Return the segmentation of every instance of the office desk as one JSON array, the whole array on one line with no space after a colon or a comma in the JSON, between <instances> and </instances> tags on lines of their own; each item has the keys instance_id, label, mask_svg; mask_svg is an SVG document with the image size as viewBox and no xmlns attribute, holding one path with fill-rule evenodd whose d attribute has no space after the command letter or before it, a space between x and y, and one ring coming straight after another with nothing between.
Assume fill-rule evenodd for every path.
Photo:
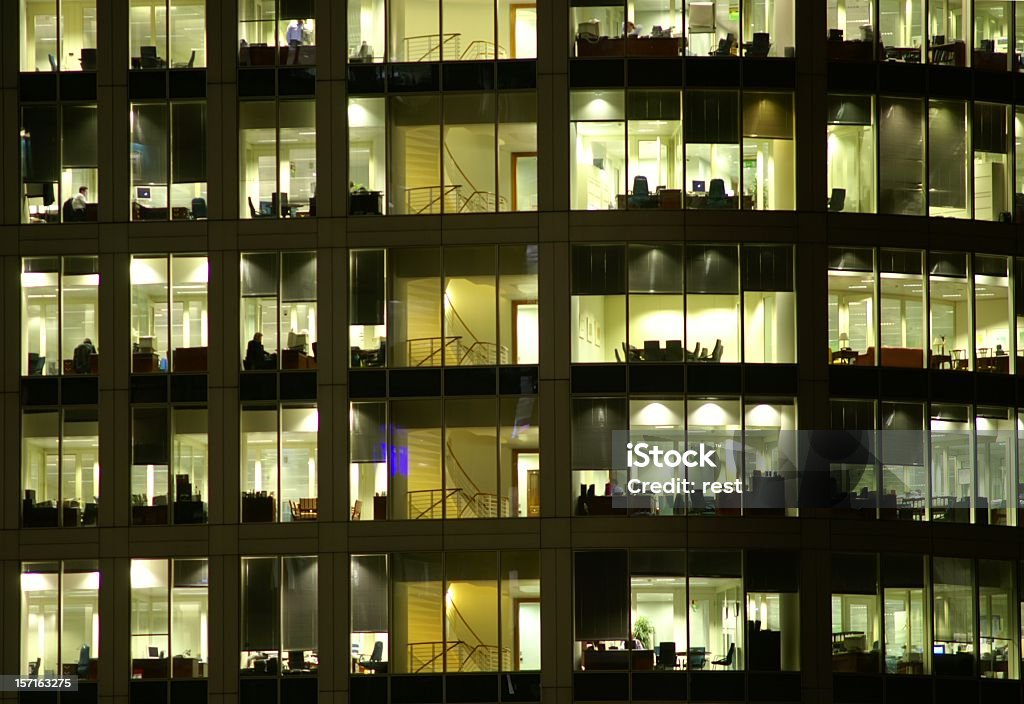
<instances>
[{"instance_id":1,"label":"office desk","mask_svg":"<svg viewBox=\"0 0 1024 704\"><path fill-rule=\"evenodd\" d=\"M172 677L176 679L179 678L203 678L207 676L206 671L206 663L196 658L180 656L174 656L172 659Z\"/></svg>"},{"instance_id":2,"label":"office desk","mask_svg":"<svg viewBox=\"0 0 1024 704\"><path fill-rule=\"evenodd\" d=\"M207 371L208 365L208 347L193 347L191 348L178 348L173 350L172 355L173 370L177 372L203 372Z\"/></svg>"},{"instance_id":3,"label":"office desk","mask_svg":"<svg viewBox=\"0 0 1024 704\"><path fill-rule=\"evenodd\" d=\"M851 364L857 360L859 354L856 350L848 349L842 349L832 352L832 364L842 364L847 365Z\"/></svg>"},{"instance_id":4,"label":"office desk","mask_svg":"<svg viewBox=\"0 0 1024 704\"><path fill-rule=\"evenodd\" d=\"M585 670L624 670L628 669L639 670L654 670L655 652L651 650L585 650L582 654L582 665Z\"/></svg>"},{"instance_id":5,"label":"office desk","mask_svg":"<svg viewBox=\"0 0 1024 704\"><path fill-rule=\"evenodd\" d=\"M168 522L168 508L166 504L163 505L149 506L132 506L132 521L133 525L166 525Z\"/></svg>"},{"instance_id":6,"label":"office desk","mask_svg":"<svg viewBox=\"0 0 1024 704\"><path fill-rule=\"evenodd\" d=\"M626 41L626 55L636 57L677 57L681 54L682 37L647 37L628 37Z\"/></svg>"},{"instance_id":7,"label":"office desk","mask_svg":"<svg viewBox=\"0 0 1024 704\"><path fill-rule=\"evenodd\" d=\"M77 676L82 679L93 680L97 679L98 675L98 658L90 658L83 674L79 674L79 662L69 663L62 663L62 676Z\"/></svg>"},{"instance_id":8,"label":"office desk","mask_svg":"<svg viewBox=\"0 0 1024 704\"><path fill-rule=\"evenodd\" d=\"M56 527L58 524L58 510L56 506L48 505L34 505L30 499L23 499L22 522L23 526L27 528L44 527Z\"/></svg>"},{"instance_id":9,"label":"office desk","mask_svg":"<svg viewBox=\"0 0 1024 704\"><path fill-rule=\"evenodd\" d=\"M886 61L895 62L914 63L921 64L922 51L920 47L884 47L884 56Z\"/></svg>"},{"instance_id":10,"label":"office desk","mask_svg":"<svg viewBox=\"0 0 1024 704\"><path fill-rule=\"evenodd\" d=\"M281 351L281 369L316 369L316 361L315 357L310 357L304 353L294 350L285 349Z\"/></svg>"},{"instance_id":11,"label":"office desk","mask_svg":"<svg viewBox=\"0 0 1024 704\"><path fill-rule=\"evenodd\" d=\"M387 516L388 496L375 496L373 500L373 520L386 520Z\"/></svg>"},{"instance_id":12,"label":"office desk","mask_svg":"<svg viewBox=\"0 0 1024 704\"><path fill-rule=\"evenodd\" d=\"M832 672L863 673L877 673L879 666L878 652L846 652L832 655Z\"/></svg>"},{"instance_id":13,"label":"office desk","mask_svg":"<svg viewBox=\"0 0 1024 704\"><path fill-rule=\"evenodd\" d=\"M621 37L607 37L605 36L594 39L590 39L577 36L576 41L576 57L605 57L624 56L625 39Z\"/></svg>"},{"instance_id":14,"label":"office desk","mask_svg":"<svg viewBox=\"0 0 1024 704\"><path fill-rule=\"evenodd\" d=\"M618 210L631 209L649 209L653 208L668 209L680 209L682 205L681 189L660 189L655 192L651 193L646 196L638 196L619 193L616 197L616 206Z\"/></svg>"},{"instance_id":15,"label":"office desk","mask_svg":"<svg viewBox=\"0 0 1024 704\"><path fill-rule=\"evenodd\" d=\"M173 516L175 524L197 524L206 522L206 512L205 503L200 500L194 500L184 501L180 500L173 503Z\"/></svg>"},{"instance_id":16,"label":"office desk","mask_svg":"<svg viewBox=\"0 0 1024 704\"><path fill-rule=\"evenodd\" d=\"M738 195L726 196L717 200L709 198L707 193L688 192L685 197L687 209L736 209L740 203L740 199ZM742 198L742 204L744 209L753 209L754 205L754 200L753 196L744 195Z\"/></svg>"},{"instance_id":17,"label":"office desk","mask_svg":"<svg viewBox=\"0 0 1024 704\"><path fill-rule=\"evenodd\" d=\"M1009 355L998 355L996 356L988 356L978 357L977 362L977 372L983 372L1009 374Z\"/></svg>"},{"instance_id":18,"label":"office desk","mask_svg":"<svg viewBox=\"0 0 1024 704\"><path fill-rule=\"evenodd\" d=\"M132 663L132 679L148 679L153 678L164 679L168 678L169 674L168 662L167 658L133 658Z\"/></svg>"},{"instance_id":19,"label":"office desk","mask_svg":"<svg viewBox=\"0 0 1024 704\"><path fill-rule=\"evenodd\" d=\"M69 359L63 361L63 373L66 375L71 375L80 373L85 374L98 374L98 354L91 354L89 360L89 372L76 372L74 368L74 361Z\"/></svg>"},{"instance_id":20,"label":"office desk","mask_svg":"<svg viewBox=\"0 0 1024 704\"><path fill-rule=\"evenodd\" d=\"M243 495L242 502L242 523L255 522L273 522L275 519L275 500L273 496L265 496Z\"/></svg>"},{"instance_id":21,"label":"office desk","mask_svg":"<svg viewBox=\"0 0 1024 704\"><path fill-rule=\"evenodd\" d=\"M929 46L929 58L930 62L938 65L945 65L961 67L965 66L966 60L966 46L964 42L960 41Z\"/></svg>"},{"instance_id":22,"label":"office desk","mask_svg":"<svg viewBox=\"0 0 1024 704\"><path fill-rule=\"evenodd\" d=\"M1011 70L1009 64L1009 57L1007 53L989 52L974 49L972 59L974 68L987 71L1006 71ZM1020 56L1015 54L1013 58L1014 64L1013 70L1017 70L1020 63Z\"/></svg>"},{"instance_id":23,"label":"office desk","mask_svg":"<svg viewBox=\"0 0 1024 704\"><path fill-rule=\"evenodd\" d=\"M349 215L378 215L382 214L382 193L379 191L354 191L349 194Z\"/></svg>"},{"instance_id":24,"label":"office desk","mask_svg":"<svg viewBox=\"0 0 1024 704\"><path fill-rule=\"evenodd\" d=\"M81 525L82 511L80 507L66 504L62 508L63 527L77 527Z\"/></svg>"},{"instance_id":25,"label":"office desk","mask_svg":"<svg viewBox=\"0 0 1024 704\"><path fill-rule=\"evenodd\" d=\"M830 60L849 61L870 62L874 60L873 43L855 40L851 41L842 41L830 40L826 42L827 46L827 58Z\"/></svg>"},{"instance_id":26,"label":"office desk","mask_svg":"<svg viewBox=\"0 0 1024 704\"><path fill-rule=\"evenodd\" d=\"M133 353L132 358L132 373L151 373L160 371L159 360L159 356L154 353Z\"/></svg>"}]
</instances>

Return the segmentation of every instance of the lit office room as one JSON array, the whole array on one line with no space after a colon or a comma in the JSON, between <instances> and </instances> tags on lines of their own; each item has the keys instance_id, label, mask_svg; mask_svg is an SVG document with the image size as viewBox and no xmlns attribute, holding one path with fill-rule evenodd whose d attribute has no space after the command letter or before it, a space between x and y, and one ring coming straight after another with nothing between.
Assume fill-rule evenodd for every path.
<instances>
[{"instance_id":1,"label":"lit office room","mask_svg":"<svg viewBox=\"0 0 1024 704\"><path fill-rule=\"evenodd\" d=\"M316 64L316 29L313 0L238 0L239 66L288 64L311 65Z\"/></svg>"},{"instance_id":2,"label":"lit office room","mask_svg":"<svg viewBox=\"0 0 1024 704\"><path fill-rule=\"evenodd\" d=\"M873 0L827 0L826 7L828 35L828 55L830 59L865 61L871 61L874 56L876 39L875 24L875 5Z\"/></svg>"},{"instance_id":3,"label":"lit office room","mask_svg":"<svg viewBox=\"0 0 1024 704\"><path fill-rule=\"evenodd\" d=\"M681 188L683 158L681 114L681 95L679 91L631 91L627 97L627 186L629 194L616 194L617 209L632 208L666 208L677 209L682 207Z\"/></svg>"},{"instance_id":4,"label":"lit office room","mask_svg":"<svg viewBox=\"0 0 1024 704\"><path fill-rule=\"evenodd\" d=\"M931 520L964 523L972 523L972 510L977 504L975 496L976 486L974 452L974 419L968 406L957 404L932 404L930 408L931 458Z\"/></svg>"},{"instance_id":5,"label":"lit office room","mask_svg":"<svg viewBox=\"0 0 1024 704\"><path fill-rule=\"evenodd\" d=\"M684 203L687 208L706 209L736 209L740 207L740 112L738 91L719 91L694 90L686 92L684 101L685 173L688 188ZM755 205L752 197L743 195L743 209L752 209Z\"/></svg>"},{"instance_id":6,"label":"lit office room","mask_svg":"<svg viewBox=\"0 0 1024 704\"><path fill-rule=\"evenodd\" d=\"M207 295L208 275L207 257L174 256L135 256L131 263L132 307L132 373L142 373L164 371L207 371L208 323Z\"/></svg>"},{"instance_id":7,"label":"lit office room","mask_svg":"<svg viewBox=\"0 0 1024 704\"><path fill-rule=\"evenodd\" d=\"M879 671L880 616L878 590L878 565L877 554L833 554L831 563L831 647L833 672L875 673Z\"/></svg>"},{"instance_id":8,"label":"lit office room","mask_svg":"<svg viewBox=\"0 0 1024 704\"><path fill-rule=\"evenodd\" d=\"M791 93L767 93L744 91L743 96L743 117L742 167L743 207L758 210L792 210L795 206L795 144L793 97Z\"/></svg>"},{"instance_id":9,"label":"lit office room","mask_svg":"<svg viewBox=\"0 0 1024 704\"><path fill-rule=\"evenodd\" d=\"M875 212L875 113L873 96L829 95L827 136L828 144L828 185L829 197L828 210L836 212Z\"/></svg>"},{"instance_id":10,"label":"lit office room","mask_svg":"<svg viewBox=\"0 0 1024 704\"><path fill-rule=\"evenodd\" d=\"M932 655L932 670L934 675L974 676L977 654L976 638L977 632L976 617L978 602L975 586L976 573L974 560L970 558L938 557L932 558L933 628Z\"/></svg>"},{"instance_id":11,"label":"lit office room","mask_svg":"<svg viewBox=\"0 0 1024 704\"><path fill-rule=\"evenodd\" d=\"M829 250L828 295L828 345L831 363L857 364L862 356L867 360L872 359L875 346L875 318L877 314L875 296L874 253L869 249L836 248ZM874 365L876 361L866 361L863 363Z\"/></svg>"},{"instance_id":12,"label":"lit office room","mask_svg":"<svg viewBox=\"0 0 1024 704\"><path fill-rule=\"evenodd\" d=\"M72 527L95 526L97 521L100 472L98 442L98 416L94 407L54 411L25 411L22 415L21 439L22 449L21 472L24 497L22 501L22 525L26 527Z\"/></svg>"},{"instance_id":13,"label":"lit office room","mask_svg":"<svg viewBox=\"0 0 1024 704\"><path fill-rule=\"evenodd\" d=\"M970 118L967 102L952 100L929 100L928 107L928 213L930 217L970 218L972 210L968 192L970 181L970 163L968 156Z\"/></svg>"},{"instance_id":14,"label":"lit office room","mask_svg":"<svg viewBox=\"0 0 1024 704\"><path fill-rule=\"evenodd\" d=\"M740 55L740 22L738 2L727 2L723 0L687 0L685 11L685 55L690 56L699 56L734 57ZM762 42L757 49L762 50Z\"/></svg>"},{"instance_id":15,"label":"lit office room","mask_svg":"<svg viewBox=\"0 0 1024 704\"><path fill-rule=\"evenodd\" d=\"M307 217L315 214L316 176L316 132L314 100L290 100L277 102L269 101L242 102L239 106L239 127L240 143L239 152L241 179L239 210L241 217L257 218L290 217Z\"/></svg>"},{"instance_id":16,"label":"lit office room","mask_svg":"<svg viewBox=\"0 0 1024 704\"><path fill-rule=\"evenodd\" d=\"M55 678L70 672L83 680L96 680L98 676L99 644L99 595L100 573L98 560L47 561L22 563L20 578L21 624L20 650L23 662L18 671L19 676Z\"/></svg>"},{"instance_id":17,"label":"lit office room","mask_svg":"<svg viewBox=\"0 0 1024 704\"><path fill-rule=\"evenodd\" d=\"M206 142L206 106L204 102L175 101L177 102L133 103L129 116L131 135L131 220L177 220L202 219L207 216L206 156L204 150L196 147Z\"/></svg>"},{"instance_id":18,"label":"lit office room","mask_svg":"<svg viewBox=\"0 0 1024 704\"><path fill-rule=\"evenodd\" d=\"M174 524L206 523L208 496L208 429L207 408L180 407L174 408L141 406L132 409L132 463L131 472L132 524L165 525L173 520Z\"/></svg>"},{"instance_id":19,"label":"lit office room","mask_svg":"<svg viewBox=\"0 0 1024 704\"><path fill-rule=\"evenodd\" d=\"M209 644L208 568L206 559L132 559L130 568L131 588L131 635L132 679L180 679L205 678L208 673Z\"/></svg>"},{"instance_id":20,"label":"lit office room","mask_svg":"<svg viewBox=\"0 0 1024 704\"><path fill-rule=\"evenodd\" d=\"M85 104L43 105L24 105L21 110L20 146L22 155L23 206L20 221L33 224L82 221L89 222L97 220L98 211L96 201L98 184L97 155L97 110L95 105ZM78 208L73 199L80 195L82 187L88 190L82 194L84 207Z\"/></svg>"},{"instance_id":21,"label":"lit office room","mask_svg":"<svg viewBox=\"0 0 1024 704\"><path fill-rule=\"evenodd\" d=\"M928 560L926 556L883 554L881 558L882 586L882 595L884 607L884 671L889 674L922 675L930 671L930 658L928 654L931 626L928 599Z\"/></svg>"},{"instance_id":22,"label":"lit office room","mask_svg":"<svg viewBox=\"0 0 1024 704\"><path fill-rule=\"evenodd\" d=\"M24 375L97 374L99 365L98 353L95 346L98 341L98 291L99 285L98 258L78 257L26 258L23 262L21 281L21 345ZM94 349L80 348L88 339Z\"/></svg>"},{"instance_id":23,"label":"lit office room","mask_svg":"<svg viewBox=\"0 0 1024 704\"><path fill-rule=\"evenodd\" d=\"M1012 202L1013 184L1011 180L1011 165L1013 157L1010 141L1010 106L979 102L974 105L972 124L973 174L974 219L1007 222L1012 220Z\"/></svg>"},{"instance_id":24,"label":"lit office room","mask_svg":"<svg viewBox=\"0 0 1024 704\"><path fill-rule=\"evenodd\" d=\"M911 63L922 63L925 49L925 34L922 29L928 25L924 14L925 0L879 0L879 39L884 60Z\"/></svg>"},{"instance_id":25,"label":"lit office room","mask_svg":"<svg viewBox=\"0 0 1024 704\"><path fill-rule=\"evenodd\" d=\"M318 514L317 491L317 436L319 417L316 407L265 407L245 406L241 413L242 478L242 522L282 522L316 520Z\"/></svg>"},{"instance_id":26,"label":"lit office room","mask_svg":"<svg viewBox=\"0 0 1024 704\"><path fill-rule=\"evenodd\" d=\"M570 95L570 202L572 209L600 210L616 208L616 196L625 193L626 164L625 135L625 96L623 91L572 91Z\"/></svg>"},{"instance_id":27,"label":"lit office room","mask_svg":"<svg viewBox=\"0 0 1024 704\"><path fill-rule=\"evenodd\" d=\"M256 691L277 685L272 678L281 674L289 676L281 681L282 699L289 699L289 688L300 693L290 695L302 700L309 696L309 682L315 687L315 675L319 668L318 653L318 560L316 556L290 555L284 556L242 557L241 562L241 590L239 628L239 676L256 678L250 683L241 684L242 691Z\"/></svg>"},{"instance_id":28,"label":"lit office room","mask_svg":"<svg viewBox=\"0 0 1024 704\"><path fill-rule=\"evenodd\" d=\"M129 44L131 69L201 68L206 66L206 0L129 0Z\"/></svg>"},{"instance_id":29,"label":"lit office room","mask_svg":"<svg viewBox=\"0 0 1024 704\"><path fill-rule=\"evenodd\" d=\"M21 61L21 71L95 71L97 59L96 38L97 14L95 0L20 0L19 6Z\"/></svg>"},{"instance_id":30,"label":"lit office room","mask_svg":"<svg viewBox=\"0 0 1024 704\"><path fill-rule=\"evenodd\" d=\"M280 252L243 253L241 257L240 348L243 369L249 371L275 369L315 369L317 364L317 260L314 252ZM262 335L263 357L259 355L256 346L251 345L257 333Z\"/></svg>"},{"instance_id":31,"label":"lit office room","mask_svg":"<svg viewBox=\"0 0 1024 704\"><path fill-rule=\"evenodd\" d=\"M929 254L929 306L930 336L932 347L932 363L928 366L966 371L974 368L972 364L972 333L973 299L968 271L968 254L933 252Z\"/></svg>"}]
</instances>

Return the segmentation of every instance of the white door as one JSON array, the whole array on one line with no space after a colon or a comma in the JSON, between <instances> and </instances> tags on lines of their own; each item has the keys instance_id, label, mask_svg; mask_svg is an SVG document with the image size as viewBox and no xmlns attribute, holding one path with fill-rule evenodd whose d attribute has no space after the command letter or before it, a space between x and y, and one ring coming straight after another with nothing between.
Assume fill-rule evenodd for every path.
<instances>
[{"instance_id":1,"label":"white door","mask_svg":"<svg viewBox=\"0 0 1024 704\"><path fill-rule=\"evenodd\" d=\"M538 313L537 304L523 304L516 305L516 364L538 364Z\"/></svg>"},{"instance_id":2,"label":"white door","mask_svg":"<svg viewBox=\"0 0 1024 704\"><path fill-rule=\"evenodd\" d=\"M540 658L540 602L520 602L518 606L518 621L517 626L519 634L519 670L539 670L541 665Z\"/></svg>"},{"instance_id":3,"label":"white door","mask_svg":"<svg viewBox=\"0 0 1024 704\"><path fill-rule=\"evenodd\" d=\"M513 5L512 10L513 14L514 50L513 58L521 59L528 58L536 58L537 54L536 45L536 5L521 6Z\"/></svg>"}]
</instances>

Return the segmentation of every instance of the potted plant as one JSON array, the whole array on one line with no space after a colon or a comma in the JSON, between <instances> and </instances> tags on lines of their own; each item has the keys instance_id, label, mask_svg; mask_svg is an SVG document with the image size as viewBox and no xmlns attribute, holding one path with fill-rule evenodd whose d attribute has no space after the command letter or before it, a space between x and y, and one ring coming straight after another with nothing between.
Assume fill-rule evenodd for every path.
<instances>
[{"instance_id":1,"label":"potted plant","mask_svg":"<svg viewBox=\"0 0 1024 704\"><path fill-rule=\"evenodd\" d=\"M644 649L651 649L652 638L653 634L653 627L649 619L644 616L638 616L634 622L633 629L633 638L641 644Z\"/></svg>"}]
</instances>

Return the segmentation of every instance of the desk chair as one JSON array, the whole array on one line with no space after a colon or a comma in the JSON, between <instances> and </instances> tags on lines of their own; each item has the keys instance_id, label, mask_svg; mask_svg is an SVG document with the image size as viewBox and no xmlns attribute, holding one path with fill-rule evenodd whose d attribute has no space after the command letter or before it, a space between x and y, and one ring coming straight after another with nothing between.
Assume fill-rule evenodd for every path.
<instances>
[{"instance_id":1,"label":"desk chair","mask_svg":"<svg viewBox=\"0 0 1024 704\"><path fill-rule=\"evenodd\" d=\"M90 661L90 646L86 644L83 644L80 650L80 655L77 667L77 675L80 679L86 677L88 673Z\"/></svg>"},{"instance_id":2,"label":"desk chair","mask_svg":"<svg viewBox=\"0 0 1024 704\"><path fill-rule=\"evenodd\" d=\"M645 340L643 344L643 355L644 361L661 361L662 356L659 340Z\"/></svg>"},{"instance_id":3,"label":"desk chair","mask_svg":"<svg viewBox=\"0 0 1024 704\"><path fill-rule=\"evenodd\" d=\"M721 340L717 338L715 346L709 358L711 362L720 362L724 351L724 347Z\"/></svg>"},{"instance_id":4,"label":"desk chair","mask_svg":"<svg viewBox=\"0 0 1024 704\"><path fill-rule=\"evenodd\" d=\"M725 658L713 661L711 665L721 667L726 670L731 667L734 659L736 646L733 642L730 645Z\"/></svg>"},{"instance_id":5,"label":"desk chair","mask_svg":"<svg viewBox=\"0 0 1024 704\"><path fill-rule=\"evenodd\" d=\"M207 204L204 198L198 197L191 200L191 215L193 219L205 219L208 217Z\"/></svg>"},{"instance_id":6,"label":"desk chair","mask_svg":"<svg viewBox=\"0 0 1024 704\"><path fill-rule=\"evenodd\" d=\"M681 340L667 340L665 348L664 357L665 361L670 361L675 362L684 360L684 352Z\"/></svg>"},{"instance_id":7,"label":"desk chair","mask_svg":"<svg viewBox=\"0 0 1024 704\"><path fill-rule=\"evenodd\" d=\"M362 659L366 656L359 656L358 665L365 670L369 670L377 674L384 674L388 672L388 662L382 660L383 656L383 645L382 641L376 641L372 652L368 659Z\"/></svg>"},{"instance_id":8,"label":"desk chair","mask_svg":"<svg viewBox=\"0 0 1024 704\"><path fill-rule=\"evenodd\" d=\"M261 206L260 210L257 210L254 205L250 195L247 199L250 216L252 219L267 217L272 217L272 214L268 213L264 213L263 208L263 203L261 200Z\"/></svg>"},{"instance_id":9,"label":"desk chair","mask_svg":"<svg viewBox=\"0 0 1024 704\"><path fill-rule=\"evenodd\" d=\"M39 670L41 662L41 658L37 658L34 662L29 662L28 665L29 670L28 674L30 678L38 678L39 674Z\"/></svg>"},{"instance_id":10,"label":"desk chair","mask_svg":"<svg viewBox=\"0 0 1024 704\"><path fill-rule=\"evenodd\" d=\"M80 54L80 63L83 71L95 71L97 68L97 48L82 48Z\"/></svg>"},{"instance_id":11,"label":"desk chair","mask_svg":"<svg viewBox=\"0 0 1024 704\"><path fill-rule=\"evenodd\" d=\"M695 342L695 347L692 353L687 350L686 353L686 361L694 361L699 359L700 354L701 350L701 346L699 341Z\"/></svg>"},{"instance_id":12,"label":"desk chair","mask_svg":"<svg viewBox=\"0 0 1024 704\"><path fill-rule=\"evenodd\" d=\"M712 56L730 56L732 47L735 43L735 36L731 33L727 33L726 37L719 40L718 48L708 53Z\"/></svg>"},{"instance_id":13,"label":"desk chair","mask_svg":"<svg viewBox=\"0 0 1024 704\"><path fill-rule=\"evenodd\" d=\"M46 357L38 355L38 353L29 353L28 368L28 374L31 376L38 376L42 375L45 368Z\"/></svg>"},{"instance_id":14,"label":"desk chair","mask_svg":"<svg viewBox=\"0 0 1024 704\"><path fill-rule=\"evenodd\" d=\"M771 48L770 39L770 34L763 32L756 32L753 36L753 41L747 53L747 56L759 58L767 57Z\"/></svg>"},{"instance_id":15,"label":"desk chair","mask_svg":"<svg viewBox=\"0 0 1024 704\"><path fill-rule=\"evenodd\" d=\"M160 67L160 61L157 54L157 46L140 46L140 65L142 69L154 69Z\"/></svg>"},{"instance_id":16,"label":"desk chair","mask_svg":"<svg viewBox=\"0 0 1024 704\"><path fill-rule=\"evenodd\" d=\"M58 66L54 54L48 54L48 58L51 70L55 72L58 71Z\"/></svg>"},{"instance_id":17,"label":"desk chair","mask_svg":"<svg viewBox=\"0 0 1024 704\"><path fill-rule=\"evenodd\" d=\"M301 670L305 669L305 661L304 652L301 650L292 650L288 652L288 664L289 670Z\"/></svg>"},{"instance_id":18,"label":"desk chair","mask_svg":"<svg viewBox=\"0 0 1024 704\"><path fill-rule=\"evenodd\" d=\"M729 207L728 198L726 193L723 179L715 178L710 181L706 200L707 208L716 209L724 209Z\"/></svg>"},{"instance_id":19,"label":"desk chair","mask_svg":"<svg viewBox=\"0 0 1024 704\"><path fill-rule=\"evenodd\" d=\"M703 670L705 666L706 662L707 653L704 647L693 647L688 650L688 665L689 669Z\"/></svg>"},{"instance_id":20,"label":"desk chair","mask_svg":"<svg viewBox=\"0 0 1024 704\"><path fill-rule=\"evenodd\" d=\"M632 194L628 197L628 206L634 208L657 207L657 201L651 194L649 190L648 180L645 176L639 175L634 177Z\"/></svg>"},{"instance_id":21,"label":"desk chair","mask_svg":"<svg viewBox=\"0 0 1024 704\"><path fill-rule=\"evenodd\" d=\"M845 204L846 189L842 188L833 188L830 196L828 200L828 211L833 212L839 212L843 211Z\"/></svg>"},{"instance_id":22,"label":"desk chair","mask_svg":"<svg viewBox=\"0 0 1024 704\"><path fill-rule=\"evenodd\" d=\"M676 642L660 642L658 646L657 659L656 666L660 669L674 669L678 667L678 659L676 653Z\"/></svg>"},{"instance_id":23,"label":"desk chair","mask_svg":"<svg viewBox=\"0 0 1024 704\"><path fill-rule=\"evenodd\" d=\"M355 521L361 520L362 506L362 501L358 499L354 501L353 506L351 512L350 520Z\"/></svg>"}]
</instances>

